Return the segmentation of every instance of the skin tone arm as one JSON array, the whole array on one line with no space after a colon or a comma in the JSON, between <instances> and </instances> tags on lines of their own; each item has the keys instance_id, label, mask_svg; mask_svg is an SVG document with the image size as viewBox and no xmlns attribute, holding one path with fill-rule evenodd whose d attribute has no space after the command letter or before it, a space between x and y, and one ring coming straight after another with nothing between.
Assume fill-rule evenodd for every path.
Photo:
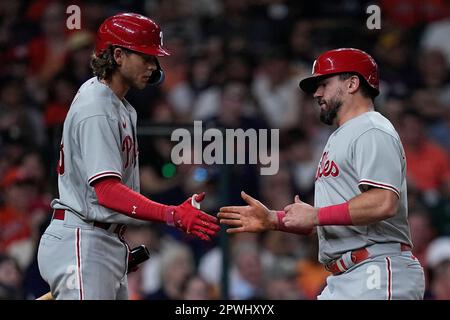
<instances>
[{"instance_id":1,"label":"skin tone arm","mask_svg":"<svg viewBox=\"0 0 450 320\"><path fill-rule=\"evenodd\" d=\"M228 233L251 232L261 232L269 230L276 230L278 224L276 211L270 210L259 201L251 197L244 192L241 192L241 197L249 204L246 206L236 206L222 207L218 215L221 224L229 225ZM393 217L395 215L398 203L398 196L393 192L388 190L377 188L373 188L355 197L349 201L349 210L353 225L365 225ZM286 214L283 220L284 225L290 229L307 229L316 227L318 224L317 214L319 209L301 201L297 195L294 203L283 208Z\"/></svg>"}]
</instances>

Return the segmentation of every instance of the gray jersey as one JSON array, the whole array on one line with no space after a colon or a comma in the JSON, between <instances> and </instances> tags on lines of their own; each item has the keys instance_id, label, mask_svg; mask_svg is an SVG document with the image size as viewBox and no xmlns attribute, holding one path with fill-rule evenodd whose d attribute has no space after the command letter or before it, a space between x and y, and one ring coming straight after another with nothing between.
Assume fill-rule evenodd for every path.
<instances>
[{"instance_id":1,"label":"gray jersey","mask_svg":"<svg viewBox=\"0 0 450 320\"><path fill-rule=\"evenodd\" d=\"M387 189L395 193L399 198L398 211L394 217L365 226L328 226L318 227L319 245L319 261L326 264L346 252L377 243L398 242L412 245L407 217L406 160L400 139L392 124L378 112L372 111L363 114L346 122L331 135L326 145L317 170L315 186L315 207L322 207L339 204L348 201L372 187Z\"/></svg>"},{"instance_id":2,"label":"gray jersey","mask_svg":"<svg viewBox=\"0 0 450 320\"><path fill-rule=\"evenodd\" d=\"M108 176L118 177L127 186L134 191L139 192L138 150L136 136L136 123L137 119L136 110L124 99L120 101L110 88L99 81L94 77L85 82L80 88L73 101L64 124L63 133L60 150L60 160L58 165L59 177L58 181L59 193L59 199L55 199L52 203L53 209L68 209L84 220L114 223L128 223L137 220L99 205L92 183L98 179Z\"/></svg>"}]
</instances>

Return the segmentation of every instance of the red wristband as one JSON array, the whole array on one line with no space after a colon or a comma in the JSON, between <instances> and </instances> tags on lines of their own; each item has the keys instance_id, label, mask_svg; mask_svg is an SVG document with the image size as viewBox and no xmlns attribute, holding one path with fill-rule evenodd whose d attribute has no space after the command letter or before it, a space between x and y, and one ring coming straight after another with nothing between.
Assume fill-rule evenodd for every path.
<instances>
[{"instance_id":1,"label":"red wristband","mask_svg":"<svg viewBox=\"0 0 450 320\"><path fill-rule=\"evenodd\" d=\"M176 226L175 219L175 207L173 206L167 206L166 211L165 209L166 224L170 226Z\"/></svg>"},{"instance_id":2,"label":"red wristband","mask_svg":"<svg viewBox=\"0 0 450 320\"><path fill-rule=\"evenodd\" d=\"M319 225L353 225L349 211L349 206L348 201L344 203L320 208L319 207L318 216Z\"/></svg>"},{"instance_id":3,"label":"red wristband","mask_svg":"<svg viewBox=\"0 0 450 320\"><path fill-rule=\"evenodd\" d=\"M277 229L275 230L283 231L287 231L287 229L282 221L285 216L285 211L277 211L277 221L278 219Z\"/></svg>"}]
</instances>

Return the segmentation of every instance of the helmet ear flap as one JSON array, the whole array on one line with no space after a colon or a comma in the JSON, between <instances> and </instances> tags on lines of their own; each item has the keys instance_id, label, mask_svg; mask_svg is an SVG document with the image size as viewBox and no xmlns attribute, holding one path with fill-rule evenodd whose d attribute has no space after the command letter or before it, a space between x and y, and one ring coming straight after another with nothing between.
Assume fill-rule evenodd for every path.
<instances>
[{"instance_id":1,"label":"helmet ear flap","mask_svg":"<svg viewBox=\"0 0 450 320\"><path fill-rule=\"evenodd\" d=\"M155 58L157 69L153 71L150 77L149 76L148 84L152 86L155 86L160 84L164 81L165 77L164 71L162 69L157 58L155 56Z\"/></svg>"}]
</instances>

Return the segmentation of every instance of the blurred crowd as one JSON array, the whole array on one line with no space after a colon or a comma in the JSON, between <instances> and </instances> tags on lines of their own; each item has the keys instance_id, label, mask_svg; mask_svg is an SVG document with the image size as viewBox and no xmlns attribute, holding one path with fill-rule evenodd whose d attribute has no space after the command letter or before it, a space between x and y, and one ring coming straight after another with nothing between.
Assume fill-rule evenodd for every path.
<instances>
[{"instance_id":1,"label":"blurred crowd","mask_svg":"<svg viewBox=\"0 0 450 320\"><path fill-rule=\"evenodd\" d=\"M162 25L164 45L172 54L159 60L167 77L162 86L130 91L127 98L138 112L141 191L151 199L168 204L179 204L194 192L207 191L202 210L214 214L225 204L242 204L239 191L244 190L271 208L280 209L292 202L297 193L303 201L313 204L314 176L323 146L334 128L319 123L317 106L312 98L302 94L298 87L299 80L310 72L314 57L326 50L339 47L357 47L373 55L380 68L381 94L376 100L376 110L388 117L400 133L407 157L409 216L415 254L426 270L426 299L450 299L450 0L385 0L375 1L346 0L310 1L276 0L134 0L100 1L0 0L0 189L0 299L33 299L48 291L48 286L40 277L36 259L37 242L51 219L50 200L58 195L56 169L63 121L78 87L92 76L89 64L94 46L96 29L105 18L119 12L137 12L150 17ZM150 249L151 258L129 277L130 299L221 299L223 257L229 259L229 299L314 299L323 287L328 274L317 261L317 238L277 232L223 236L207 244L164 225L155 223L129 227L126 237L131 247L144 244ZM260 165L173 165L170 156L174 143L162 128L192 126L194 120L202 120L205 128L280 129L279 172L270 176L260 176ZM81 29L66 28L66 7L72 4L81 7ZM381 29L368 30L366 8L371 3L381 7ZM245 153L248 145L236 150Z\"/></svg>"}]
</instances>

